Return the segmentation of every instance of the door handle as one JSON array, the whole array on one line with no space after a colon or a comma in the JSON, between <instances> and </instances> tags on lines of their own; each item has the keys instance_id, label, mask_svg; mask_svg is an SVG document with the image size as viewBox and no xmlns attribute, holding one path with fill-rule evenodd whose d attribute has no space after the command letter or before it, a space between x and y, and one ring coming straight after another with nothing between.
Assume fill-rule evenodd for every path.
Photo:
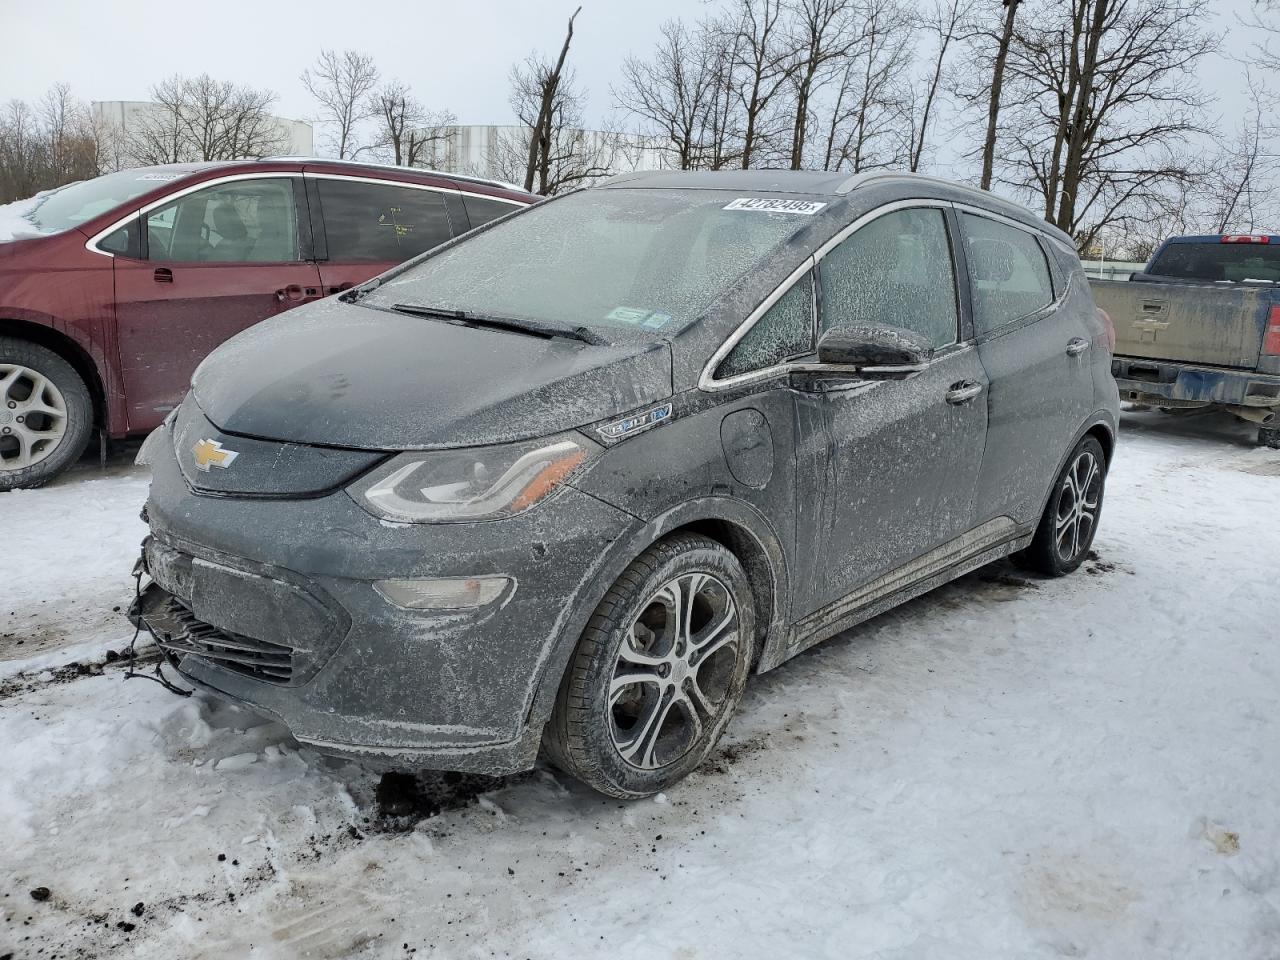
<instances>
[{"instance_id":1,"label":"door handle","mask_svg":"<svg viewBox=\"0 0 1280 960\"><path fill-rule=\"evenodd\" d=\"M316 292L313 288L309 288L305 293L302 286L298 284L292 284L274 292L279 303L284 303L286 300L294 302L300 302L307 298L308 294L314 296Z\"/></svg>"},{"instance_id":2,"label":"door handle","mask_svg":"<svg viewBox=\"0 0 1280 960\"><path fill-rule=\"evenodd\" d=\"M172 270L164 267L154 269L153 276L154 281L158 283L173 283L174 279Z\"/></svg>"},{"instance_id":3,"label":"door handle","mask_svg":"<svg viewBox=\"0 0 1280 960\"><path fill-rule=\"evenodd\" d=\"M955 405L964 404L981 394L984 388L982 384L972 381L961 381L950 388L946 395L946 402Z\"/></svg>"},{"instance_id":4,"label":"door handle","mask_svg":"<svg viewBox=\"0 0 1280 960\"><path fill-rule=\"evenodd\" d=\"M1079 356L1091 346L1089 340L1077 337L1070 340L1066 348L1066 353L1071 356Z\"/></svg>"}]
</instances>

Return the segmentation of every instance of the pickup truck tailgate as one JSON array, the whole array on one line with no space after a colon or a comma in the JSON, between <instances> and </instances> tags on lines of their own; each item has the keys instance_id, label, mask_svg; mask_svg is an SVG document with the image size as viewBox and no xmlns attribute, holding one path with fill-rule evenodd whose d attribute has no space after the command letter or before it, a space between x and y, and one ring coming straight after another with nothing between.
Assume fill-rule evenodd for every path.
<instances>
[{"instance_id":1,"label":"pickup truck tailgate","mask_svg":"<svg viewBox=\"0 0 1280 960\"><path fill-rule=\"evenodd\" d=\"M1111 316L1116 332L1115 355L1190 362L1204 365L1256 369L1275 288L1269 285L1148 283L1137 281L1090 281L1096 304Z\"/></svg>"}]
</instances>

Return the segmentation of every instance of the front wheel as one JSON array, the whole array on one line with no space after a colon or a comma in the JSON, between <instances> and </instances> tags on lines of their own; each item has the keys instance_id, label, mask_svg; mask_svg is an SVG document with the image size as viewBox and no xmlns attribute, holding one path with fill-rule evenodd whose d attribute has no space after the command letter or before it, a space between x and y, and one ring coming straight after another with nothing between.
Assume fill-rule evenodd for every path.
<instances>
[{"instance_id":1,"label":"front wheel","mask_svg":"<svg viewBox=\"0 0 1280 960\"><path fill-rule=\"evenodd\" d=\"M755 609L749 582L736 557L722 545L702 536L680 534L654 544L629 566L595 610L571 660L544 737L544 748L552 763L604 794L625 799L640 798L667 789L696 768L714 747L740 701L752 660Z\"/></svg>"},{"instance_id":2,"label":"front wheel","mask_svg":"<svg viewBox=\"0 0 1280 960\"><path fill-rule=\"evenodd\" d=\"M1086 436L1077 444L1057 478L1033 540L1016 558L1023 566L1048 576L1061 576L1076 570L1086 557L1095 535L1102 505L1107 465L1101 444L1093 436Z\"/></svg>"},{"instance_id":3,"label":"front wheel","mask_svg":"<svg viewBox=\"0 0 1280 960\"><path fill-rule=\"evenodd\" d=\"M63 357L40 345L9 337L0 337L0 491L41 486L76 461L87 447L92 431L93 402L83 380Z\"/></svg>"}]
</instances>

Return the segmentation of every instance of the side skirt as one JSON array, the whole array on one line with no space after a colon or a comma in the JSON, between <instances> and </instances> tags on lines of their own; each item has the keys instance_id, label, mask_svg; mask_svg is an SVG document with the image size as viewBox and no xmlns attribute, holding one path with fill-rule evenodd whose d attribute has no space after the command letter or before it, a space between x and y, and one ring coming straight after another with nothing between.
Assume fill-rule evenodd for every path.
<instances>
[{"instance_id":1,"label":"side skirt","mask_svg":"<svg viewBox=\"0 0 1280 960\"><path fill-rule=\"evenodd\" d=\"M765 672L820 642L965 574L1026 547L1034 536L1034 528L1020 530L1011 518L1001 517L992 520L876 579L793 624L786 645L778 647L775 655L762 659L757 672Z\"/></svg>"}]
</instances>

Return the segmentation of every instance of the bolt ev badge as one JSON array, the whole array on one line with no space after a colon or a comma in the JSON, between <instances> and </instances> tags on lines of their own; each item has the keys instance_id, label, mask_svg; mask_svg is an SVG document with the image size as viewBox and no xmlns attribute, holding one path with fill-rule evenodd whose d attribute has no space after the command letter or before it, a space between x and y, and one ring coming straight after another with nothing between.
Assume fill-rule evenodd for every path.
<instances>
[{"instance_id":1,"label":"bolt ev badge","mask_svg":"<svg viewBox=\"0 0 1280 960\"><path fill-rule=\"evenodd\" d=\"M638 414L597 427L597 431L604 439L609 441L618 440L631 434L665 421L670 418L673 406L669 403Z\"/></svg>"},{"instance_id":2,"label":"bolt ev badge","mask_svg":"<svg viewBox=\"0 0 1280 960\"><path fill-rule=\"evenodd\" d=\"M208 473L212 467L228 468L238 455L237 452L224 448L220 442L202 438L193 448L193 452L196 468Z\"/></svg>"}]
</instances>

